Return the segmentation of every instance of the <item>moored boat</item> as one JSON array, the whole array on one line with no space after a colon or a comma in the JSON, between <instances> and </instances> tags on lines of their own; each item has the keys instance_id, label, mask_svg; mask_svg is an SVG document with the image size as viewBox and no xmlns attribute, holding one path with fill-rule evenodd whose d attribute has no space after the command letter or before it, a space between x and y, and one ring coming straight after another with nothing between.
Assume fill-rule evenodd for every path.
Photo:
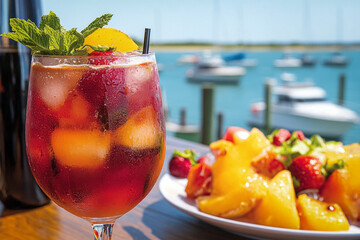
<instances>
[{"instance_id":1,"label":"moored boat","mask_svg":"<svg viewBox=\"0 0 360 240\"><path fill-rule=\"evenodd\" d=\"M288 53L284 53L282 57L283 58L277 59L274 62L274 66L280 68L292 68L301 67L302 65L302 61L299 59L292 56Z\"/></svg>"},{"instance_id":2,"label":"moored boat","mask_svg":"<svg viewBox=\"0 0 360 240\"><path fill-rule=\"evenodd\" d=\"M189 69L186 73L186 78L187 76L188 81L202 83L202 82L219 83L235 83L235 84L239 82L241 77L246 73L245 69L241 67L230 66L226 66L224 60L220 56L216 55L204 55L198 63L194 64L193 68Z\"/></svg>"},{"instance_id":3,"label":"moored boat","mask_svg":"<svg viewBox=\"0 0 360 240\"><path fill-rule=\"evenodd\" d=\"M271 105L271 124L272 128L285 128L291 130L300 130L309 135L318 134L333 139L340 139L354 124L359 123L359 117L354 111L326 100L326 92L321 88L315 86L310 82L285 82L283 85L274 87L274 93L277 97L277 101ZM250 126L264 127L265 115L265 110L266 106L264 102L259 102L251 105L251 117L249 121Z\"/></svg>"}]
</instances>

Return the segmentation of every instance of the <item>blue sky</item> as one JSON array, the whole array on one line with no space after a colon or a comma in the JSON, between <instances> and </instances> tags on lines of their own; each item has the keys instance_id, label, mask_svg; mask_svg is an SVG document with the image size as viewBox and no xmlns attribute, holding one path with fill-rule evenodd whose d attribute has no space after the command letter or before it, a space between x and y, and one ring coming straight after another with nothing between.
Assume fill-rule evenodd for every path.
<instances>
[{"instance_id":1,"label":"blue sky","mask_svg":"<svg viewBox=\"0 0 360 240\"><path fill-rule=\"evenodd\" d=\"M152 28L152 42L182 42L187 41L221 43L230 43L245 42L249 43L270 42L299 42L360 41L360 1L356 0L229 0L124 0L120 1L114 0L89 0L85 1L65 0L43 0L43 10L45 14L52 10L60 17L63 26L68 29L75 27L82 29L95 18L105 13L111 13L115 15L108 26L116 28L142 41L145 26Z\"/></svg>"}]
</instances>

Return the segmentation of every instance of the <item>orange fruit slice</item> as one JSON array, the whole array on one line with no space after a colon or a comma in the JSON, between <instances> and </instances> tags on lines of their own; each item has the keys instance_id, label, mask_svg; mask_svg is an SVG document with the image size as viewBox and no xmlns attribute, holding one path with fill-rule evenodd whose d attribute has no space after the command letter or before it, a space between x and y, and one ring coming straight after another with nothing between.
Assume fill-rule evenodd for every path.
<instances>
[{"instance_id":1,"label":"orange fruit slice","mask_svg":"<svg viewBox=\"0 0 360 240\"><path fill-rule=\"evenodd\" d=\"M139 150L142 149L152 148L160 146L161 140L161 131L159 123L156 119L156 113L152 105L146 107L131 115L125 124L121 125L115 132L115 142L120 145Z\"/></svg>"},{"instance_id":2,"label":"orange fruit slice","mask_svg":"<svg viewBox=\"0 0 360 240\"><path fill-rule=\"evenodd\" d=\"M100 45L103 46L107 46L115 48L116 50L124 53L130 51L139 50L139 47L137 45L129 36L122 32L116 29L112 28L100 28L95 31L85 38L84 43L84 45L92 45L96 46ZM91 53L93 50L90 48L88 48L88 53Z\"/></svg>"},{"instance_id":3,"label":"orange fruit slice","mask_svg":"<svg viewBox=\"0 0 360 240\"><path fill-rule=\"evenodd\" d=\"M98 130L77 130L56 128L51 136L51 145L56 159L62 164L66 166L74 167L93 168L101 166L105 162L106 157L110 150L110 134L103 133Z\"/></svg>"}]
</instances>

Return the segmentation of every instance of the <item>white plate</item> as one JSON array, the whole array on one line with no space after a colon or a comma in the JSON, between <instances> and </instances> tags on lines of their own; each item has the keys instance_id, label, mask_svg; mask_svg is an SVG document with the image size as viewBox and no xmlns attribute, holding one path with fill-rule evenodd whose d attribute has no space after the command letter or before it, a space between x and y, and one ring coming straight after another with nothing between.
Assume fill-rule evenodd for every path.
<instances>
[{"instance_id":1,"label":"white plate","mask_svg":"<svg viewBox=\"0 0 360 240\"><path fill-rule=\"evenodd\" d=\"M342 231L332 232L318 231L296 230L266 226L227 219L214 216L200 212L197 207L194 200L188 199L184 191L188 179L178 179L173 177L166 173L160 180L160 191L166 200L171 204L180 210L186 213L202 220L206 222L238 235L245 235L253 238L280 239L307 239L316 240L321 239L325 240L335 239L339 239L343 240L348 239L360 239L360 228L355 226L351 226L349 231Z\"/></svg>"}]
</instances>

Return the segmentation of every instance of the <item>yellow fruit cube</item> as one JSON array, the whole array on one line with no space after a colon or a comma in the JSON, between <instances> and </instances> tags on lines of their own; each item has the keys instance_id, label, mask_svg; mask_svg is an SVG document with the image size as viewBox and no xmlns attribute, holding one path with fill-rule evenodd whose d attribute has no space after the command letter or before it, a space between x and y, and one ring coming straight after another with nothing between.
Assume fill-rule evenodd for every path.
<instances>
[{"instance_id":1,"label":"yellow fruit cube","mask_svg":"<svg viewBox=\"0 0 360 240\"><path fill-rule=\"evenodd\" d=\"M103 163L110 149L110 135L102 132L98 130L81 130L65 129L59 128L55 129L51 136L51 145L56 159L62 164L67 166L82 167L97 167Z\"/></svg>"},{"instance_id":2,"label":"yellow fruit cube","mask_svg":"<svg viewBox=\"0 0 360 240\"><path fill-rule=\"evenodd\" d=\"M269 226L285 228L298 229L300 228L300 221L296 207L296 199L295 192L292 181L291 174L288 170L283 170L276 175L270 182L266 194L260 203L249 216L254 219L256 223Z\"/></svg>"},{"instance_id":3,"label":"yellow fruit cube","mask_svg":"<svg viewBox=\"0 0 360 240\"><path fill-rule=\"evenodd\" d=\"M255 205L259 202L260 198L254 190L250 188L243 188L243 189L230 192L225 195L219 196L210 196L200 197L197 199L197 203L200 210L205 213L221 217L229 218L233 218L240 217L252 210Z\"/></svg>"},{"instance_id":4,"label":"yellow fruit cube","mask_svg":"<svg viewBox=\"0 0 360 240\"><path fill-rule=\"evenodd\" d=\"M331 204L313 199L309 197L305 194L299 196L297 203L297 208L299 212L300 220L300 228L306 230L332 231L347 231L349 228L349 224L342 210L338 204Z\"/></svg>"},{"instance_id":5,"label":"yellow fruit cube","mask_svg":"<svg viewBox=\"0 0 360 240\"><path fill-rule=\"evenodd\" d=\"M116 130L115 135L115 141L117 144L125 146L134 149L144 149L157 147L161 145L161 130L160 125L157 119L156 113L153 106L148 106L131 115L130 115L128 120Z\"/></svg>"},{"instance_id":6,"label":"yellow fruit cube","mask_svg":"<svg viewBox=\"0 0 360 240\"><path fill-rule=\"evenodd\" d=\"M233 190L238 186L248 184L253 181L252 178L258 178L251 166L251 163L255 157L261 153L265 148L269 146L269 142L263 134L258 129L254 128L250 133L249 137L234 144L228 141L220 140L210 145L213 152L217 150L217 157L216 161L212 167L213 185L213 194L218 195L223 195Z\"/></svg>"}]
</instances>

